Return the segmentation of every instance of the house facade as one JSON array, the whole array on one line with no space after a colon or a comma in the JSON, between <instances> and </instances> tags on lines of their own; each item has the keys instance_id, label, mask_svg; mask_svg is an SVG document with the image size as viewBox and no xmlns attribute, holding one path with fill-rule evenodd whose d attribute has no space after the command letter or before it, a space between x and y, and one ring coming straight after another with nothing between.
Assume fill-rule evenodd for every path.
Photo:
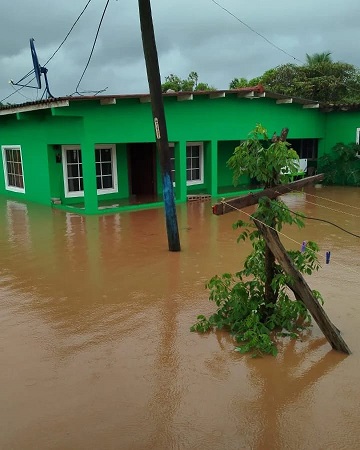
<instances>
[{"instance_id":1,"label":"house facade","mask_svg":"<svg viewBox=\"0 0 360 450\"><path fill-rule=\"evenodd\" d=\"M14 199L34 202L84 214L95 214L161 205L162 196L161 173L155 142L155 136L149 95L124 95L117 96L73 97L43 100L38 102L0 107L0 143L1 149L0 194ZM175 196L178 202L186 201L188 195L205 194L214 197L234 195L249 188L250 180L244 176L235 192L232 182L232 174L225 164L236 147L258 123L264 125L271 135L285 127L290 128L288 139L301 158L308 159L308 167L316 167L317 159L339 141L353 142L360 130L360 114L356 111L327 111L324 105L265 92L261 87L241 90L163 94L170 147Z\"/></svg>"}]
</instances>

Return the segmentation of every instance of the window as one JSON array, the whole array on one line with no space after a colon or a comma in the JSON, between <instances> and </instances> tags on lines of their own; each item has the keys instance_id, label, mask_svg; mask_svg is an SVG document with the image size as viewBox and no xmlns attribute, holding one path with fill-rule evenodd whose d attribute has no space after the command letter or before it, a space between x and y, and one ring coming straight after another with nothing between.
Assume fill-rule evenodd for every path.
<instances>
[{"instance_id":1,"label":"window","mask_svg":"<svg viewBox=\"0 0 360 450\"><path fill-rule=\"evenodd\" d=\"M171 176L173 184L175 185L175 149L174 144L169 144L170 161L171 169Z\"/></svg>"},{"instance_id":2,"label":"window","mask_svg":"<svg viewBox=\"0 0 360 450\"><path fill-rule=\"evenodd\" d=\"M117 192L117 181L116 158L115 145L96 145L95 150L96 182L98 194L104 194L113 192ZM82 153L79 146L63 146L63 169L64 175L65 197L75 197L84 195L83 173L82 160Z\"/></svg>"},{"instance_id":3,"label":"window","mask_svg":"<svg viewBox=\"0 0 360 450\"><path fill-rule=\"evenodd\" d=\"M203 143L187 143L187 155L186 153L187 160L187 185L195 184L199 184L203 183Z\"/></svg>"},{"instance_id":4,"label":"window","mask_svg":"<svg viewBox=\"0 0 360 450\"><path fill-rule=\"evenodd\" d=\"M64 178L65 188L65 196L68 197L80 196L84 194L83 181L82 162L82 158L81 151L79 146L63 146L63 155L62 159L63 163Z\"/></svg>"},{"instance_id":5,"label":"window","mask_svg":"<svg viewBox=\"0 0 360 450\"><path fill-rule=\"evenodd\" d=\"M4 168L5 184L6 189L11 191L24 193L25 191L21 150L21 146L2 146L3 168Z\"/></svg>"},{"instance_id":6,"label":"window","mask_svg":"<svg viewBox=\"0 0 360 450\"><path fill-rule=\"evenodd\" d=\"M193 142L194 143L188 142L186 148L186 175L187 185L203 184L204 161L203 150L203 143ZM171 174L173 183L175 183L175 156L174 145L170 144L169 148L170 152Z\"/></svg>"},{"instance_id":7,"label":"window","mask_svg":"<svg viewBox=\"0 0 360 450\"><path fill-rule=\"evenodd\" d=\"M360 145L360 128L357 128L356 133L356 144ZM360 150L359 150L356 155L359 159L360 157Z\"/></svg>"},{"instance_id":8,"label":"window","mask_svg":"<svg viewBox=\"0 0 360 450\"><path fill-rule=\"evenodd\" d=\"M116 157L115 146L113 145L101 145L96 146L95 153L96 170L97 188L99 193L117 192L117 173L115 161Z\"/></svg>"},{"instance_id":9,"label":"window","mask_svg":"<svg viewBox=\"0 0 360 450\"><path fill-rule=\"evenodd\" d=\"M289 139L288 141L293 149L298 153L300 159L306 159L311 161L316 161L318 156L318 139Z\"/></svg>"}]
</instances>

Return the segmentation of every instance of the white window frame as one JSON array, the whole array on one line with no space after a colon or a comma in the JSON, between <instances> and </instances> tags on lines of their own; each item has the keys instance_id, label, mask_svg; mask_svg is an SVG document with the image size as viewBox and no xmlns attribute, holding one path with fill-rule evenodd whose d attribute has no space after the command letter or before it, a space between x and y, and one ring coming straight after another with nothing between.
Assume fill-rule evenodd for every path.
<instances>
[{"instance_id":1,"label":"white window frame","mask_svg":"<svg viewBox=\"0 0 360 450\"><path fill-rule=\"evenodd\" d=\"M97 195L103 195L111 193L117 193L118 191L117 163L116 158L116 144L100 144L94 146L94 154L96 149L111 149L111 162L112 168L113 188L97 189ZM84 197L84 190L80 191L69 191L68 186L67 161L66 150L81 150L80 145L62 145L62 162L63 168L64 190L66 198L80 197ZM95 182L97 181L95 178Z\"/></svg>"},{"instance_id":2,"label":"white window frame","mask_svg":"<svg viewBox=\"0 0 360 450\"><path fill-rule=\"evenodd\" d=\"M15 192L20 193L25 193L25 181L24 170L22 154L21 147L20 145L3 145L1 146L2 152L3 168L4 172L5 186L6 190ZM21 161L22 175L23 184L23 188L18 187L10 185L9 183L9 179L7 167L6 154L6 150L10 150L8 149L19 150L20 154Z\"/></svg>"},{"instance_id":3,"label":"white window frame","mask_svg":"<svg viewBox=\"0 0 360 450\"><path fill-rule=\"evenodd\" d=\"M187 186L203 184L204 182L204 143L202 142L187 142L186 145L186 149L191 146L199 146L199 162L200 168L199 166L200 174L200 178L197 180L187 180ZM187 156L186 159L187 161Z\"/></svg>"},{"instance_id":4,"label":"white window frame","mask_svg":"<svg viewBox=\"0 0 360 450\"><path fill-rule=\"evenodd\" d=\"M111 151L111 161L112 171L113 187L111 188L101 189L97 189L97 194L102 195L112 193L117 193L118 191L118 180L117 171L116 150L116 145L114 144L100 144L95 146L95 150L97 149L101 150L102 149L110 149Z\"/></svg>"},{"instance_id":5,"label":"white window frame","mask_svg":"<svg viewBox=\"0 0 360 450\"><path fill-rule=\"evenodd\" d=\"M187 178L187 154L186 157L186 184L187 186L203 184L204 182L204 143L202 142L187 142L186 145L186 151L189 145L190 146L199 146L200 172L200 178L197 180L192 180L188 181ZM175 152L175 144L173 143L169 143L169 147L174 149L174 161L176 161ZM174 166L175 168L174 172L176 175L176 166L174 162ZM175 186L175 180L172 185Z\"/></svg>"},{"instance_id":6,"label":"white window frame","mask_svg":"<svg viewBox=\"0 0 360 450\"><path fill-rule=\"evenodd\" d=\"M356 144L360 144L360 128L357 128L356 131ZM360 158L360 151L355 155L359 158Z\"/></svg>"},{"instance_id":7,"label":"white window frame","mask_svg":"<svg viewBox=\"0 0 360 450\"><path fill-rule=\"evenodd\" d=\"M82 151L80 145L62 145L62 159L63 173L64 187L65 197L68 198L78 197L82 197L84 196L84 192L83 190L75 191L69 191L68 186L68 182L67 161L67 153L65 153L69 150L78 150Z\"/></svg>"}]
</instances>

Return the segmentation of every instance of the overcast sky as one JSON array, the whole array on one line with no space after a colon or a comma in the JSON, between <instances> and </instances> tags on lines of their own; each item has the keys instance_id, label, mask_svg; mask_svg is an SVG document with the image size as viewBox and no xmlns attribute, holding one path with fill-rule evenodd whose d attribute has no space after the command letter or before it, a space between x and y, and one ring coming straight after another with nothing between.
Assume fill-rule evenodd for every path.
<instances>
[{"instance_id":1,"label":"overcast sky","mask_svg":"<svg viewBox=\"0 0 360 450\"><path fill-rule=\"evenodd\" d=\"M224 11L210 0L152 0L153 15L162 79L171 72L185 78L191 70L198 72L200 81L206 82L220 89L227 89L231 80L235 77L252 78L277 65L296 61L271 45ZM360 66L359 44L360 40L360 0L253 0L249 1L231 0L216 0L224 7L276 45L299 60L304 62L306 53L331 51L334 60L339 60ZM29 46L29 38L34 37L40 63L44 64L60 43L85 5L88 0L0 0L0 101L13 91L8 80L17 81L32 68ZM148 88L141 40L137 0L110 0L92 60L80 86L79 91L107 89L105 94L143 93L148 92ZM74 92L87 60L106 0L93 0L64 45L48 65L48 77L53 96L64 96ZM30 99L36 99L37 90L25 88L20 92ZM28 101L23 96L16 94L5 101L14 103Z\"/></svg>"}]
</instances>

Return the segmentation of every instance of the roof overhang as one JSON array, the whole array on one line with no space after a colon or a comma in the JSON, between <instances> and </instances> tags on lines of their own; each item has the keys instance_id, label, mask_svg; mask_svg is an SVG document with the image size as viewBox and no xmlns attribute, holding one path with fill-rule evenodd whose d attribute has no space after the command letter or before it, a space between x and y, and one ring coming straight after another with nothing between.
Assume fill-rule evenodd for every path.
<instances>
[{"instance_id":1,"label":"roof overhang","mask_svg":"<svg viewBox=\"0 0 360 450\"><path fill-rule=\"evenodd\" d=\"M12 105L6 108L0 109L0 116L2 116L27 112L41 110L49 109L53 108L68 107L70 103L68 99L53 99L55 100L50 100L43 102L25 104L17 105Z\"/></svg>"}]
</instances>

